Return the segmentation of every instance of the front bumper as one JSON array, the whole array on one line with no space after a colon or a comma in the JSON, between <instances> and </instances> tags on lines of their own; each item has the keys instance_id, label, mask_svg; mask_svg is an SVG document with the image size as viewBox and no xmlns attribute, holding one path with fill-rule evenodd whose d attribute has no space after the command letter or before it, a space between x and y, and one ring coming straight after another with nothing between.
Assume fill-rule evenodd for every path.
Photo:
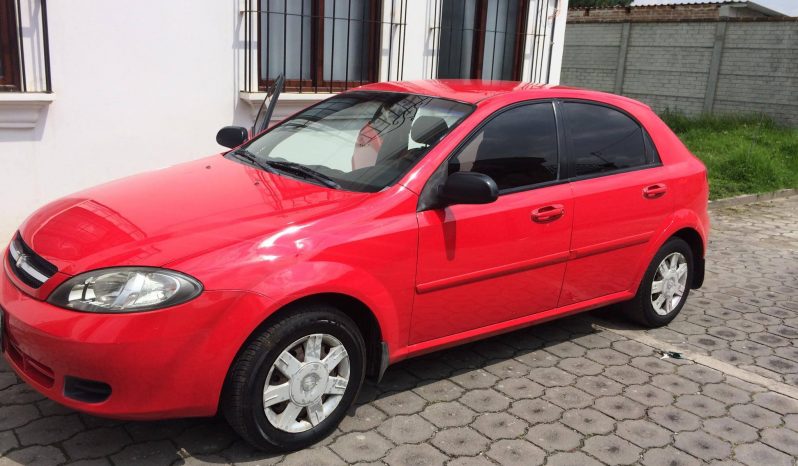
<instances>
[{"instance_id":1,"label":"front bumper","mask_svg":"<svg viewBox=\"0 0 798 466\"><path fill-rule=\"evenodd\" d=\"M4 271L0 271L0 305L3 309L3 355L18 375L45 396L74 409L98 415L126 419L153 419L214 415L226 374L238 350L251 330L244 315L264 304L261 296L239 291L206 291L192 301L162 310L132 314L97 314L69 311L33 298L18 289ZM110 385L111 395L99 403L88 403L65 396L65 380L68 376Z\"/></svg>"}]
</instances>

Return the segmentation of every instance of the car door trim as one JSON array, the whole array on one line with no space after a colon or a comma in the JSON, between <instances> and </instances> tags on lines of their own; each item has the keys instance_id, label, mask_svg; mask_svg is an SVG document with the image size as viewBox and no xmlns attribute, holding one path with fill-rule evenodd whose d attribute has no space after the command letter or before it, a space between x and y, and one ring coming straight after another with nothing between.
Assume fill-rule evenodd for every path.
<instances>
[{"instance_id":1,"label":"car door trim","mask_svg":"<svg viewBox=\"0 0 798 466\"><path fill-rule=\"evenodd\" d=\"M417 293L421 294L493 278L495 278L520 272L564 262L568 260L570 254L567 250L562 252L518 262L498 266L432 281L416 285L416 289Z\"/></svg>"},{"instance_id":2,"label":"car door trim","mask_svg":"<svg viewBox=\"0 0 798 466\"><path fill-rule=\"evenodd\" d=\"M569 260L573 260L612 251L614 250L646 243L651 239L654 234L653 230L645 233L629 236L614 240L607 241L571 250Z\"/></svg>"},{"instance_id":3,"label":"car door trim","mask_svg":"<svg viewBox=\"0 0 798 466\"><path fill-rule=\"evenodd\" d=\"M416 356L440 349L483 339L532 325L549 321L592 309L606 306L610 304L631 299L635 294L627 290L598 297L560 307L556 307L548 310L530 314L517 318L441 337L431 339L408 345L397 358L395 362L410 357Z\"/></svg>"}]
</instances>

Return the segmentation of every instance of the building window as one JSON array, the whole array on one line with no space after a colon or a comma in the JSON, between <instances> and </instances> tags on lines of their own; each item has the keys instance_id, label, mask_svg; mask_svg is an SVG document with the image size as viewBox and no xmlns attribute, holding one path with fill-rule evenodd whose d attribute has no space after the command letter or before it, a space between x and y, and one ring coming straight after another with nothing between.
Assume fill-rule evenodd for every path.
<instances>
[{"instance_id":1,"label":"building window","mask_svg":"<svg viewBox=\"0 0 798 466\"><path fill-rule=\"evenodd\" d=\"M437 77L442 78L497 79L512 80L520 79L523 60L523 48L526 22L529 0L443 0L441 6Z\"/></svg>"},{"instance_id":2,"label":"building window","mask_svg":"<svg viewBox=\"0 0 798 466\"><path fill-rule=\"evenodd\" d=\"M0 91L16 91L20 90L20 80L19 61L17 17L16 10L12 0L0 0Z\"/></svg>"},{"instance_id":3,"label":"building window","mask_svg":"<svg viewBox=\"0 0 798 466\"><path fill-rule=\"evenodd\" d=\"M262 90L281 74L285 76L285 90L292 91L334 92L377 80L379 63L380 0L260 0L259 15L259 86Z\"/></svg>"}]
</instances>

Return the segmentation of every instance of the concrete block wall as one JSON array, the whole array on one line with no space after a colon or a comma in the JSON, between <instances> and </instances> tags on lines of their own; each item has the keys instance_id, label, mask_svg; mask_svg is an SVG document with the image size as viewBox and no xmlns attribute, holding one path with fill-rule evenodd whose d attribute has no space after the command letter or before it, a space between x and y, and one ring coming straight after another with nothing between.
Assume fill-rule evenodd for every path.
<instances>
[{"instance_id":1,"label":"concrete block wall","mask_svg":"<svg viewBox=\"0 0 798 466\"><path fill-rule=\"evenodd\" d=\"M590 23L602 21L649 21L670 20L716 20L721 17L763 17L770 16L763 12L743 4L724 4L720 2L714 3L699 3L660 5L640 5L632 7L580 7L570 8L568 12L568 23L585 22Z\"/></svg>"},{"instance_id":2,"label":"concrete block wall","mask_svg":"<svg viewBox=\"0 0 798 466\"><path fill-rule=\"evenodd\" d=\"M724 45L714 104L714 112L736 112L749 111L761 112L772 116L776 119L798 126L798 22L733 22L728 24Z\"/></svg>"},{"instance_id":3,"label":"concrete block wall","mask_svg":"<svg viewBox=\"0 0 798 466\"><path fill-rule=\"evenodd\" d=\"M561 84L581 86L583 82L590 82L593 89L612 92L616 73L622 27L621 23L599 24L579 24L576 28L566 25L565 42L561 72Z\"/></svg>"},{"instance_id":4,"label":"concrete block wall","mask_svg":"<svg viewBox=\"0 0 798 466\"><path fill-rule=\"evenodd\" d=\"M798 21L733 20L729 21L614 22L574 23L567 26L561 80L562 84L590 88L622 94L643 101L658 111L668 109L694 115L704 112L721 113L765 113L786 124L798 126Z\"/></svg>"}]
</instances>

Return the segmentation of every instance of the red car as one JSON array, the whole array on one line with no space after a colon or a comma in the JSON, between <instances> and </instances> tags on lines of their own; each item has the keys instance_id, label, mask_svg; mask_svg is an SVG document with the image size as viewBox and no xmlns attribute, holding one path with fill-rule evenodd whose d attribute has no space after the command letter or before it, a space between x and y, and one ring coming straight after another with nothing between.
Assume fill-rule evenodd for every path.
<instances>
[{"instance_id":1,"label":"red car","mask_svg":"<svg viewBox=\"0 0 798 466\"><path fill-rule=\"evenodd\" d=\"M246 128L224 127L216 137L230 152L105 184L50 203L28 218L10 243L0 278L3 352L18 375L44 395L68 407L97 415L131 419L209 416L221 410L239 434L258 448L301 449L331 432L345 415L367 375L379 379L389 364L417 355L617 302L636 320L647 327L668 324L684 306L690 289L702 286L708 228L706 170L649 107L631 99L588 90L507 82L422 81L372 84L334 96L261 132L275 98L249 140Z\"/></svg>"}]
</instances>

